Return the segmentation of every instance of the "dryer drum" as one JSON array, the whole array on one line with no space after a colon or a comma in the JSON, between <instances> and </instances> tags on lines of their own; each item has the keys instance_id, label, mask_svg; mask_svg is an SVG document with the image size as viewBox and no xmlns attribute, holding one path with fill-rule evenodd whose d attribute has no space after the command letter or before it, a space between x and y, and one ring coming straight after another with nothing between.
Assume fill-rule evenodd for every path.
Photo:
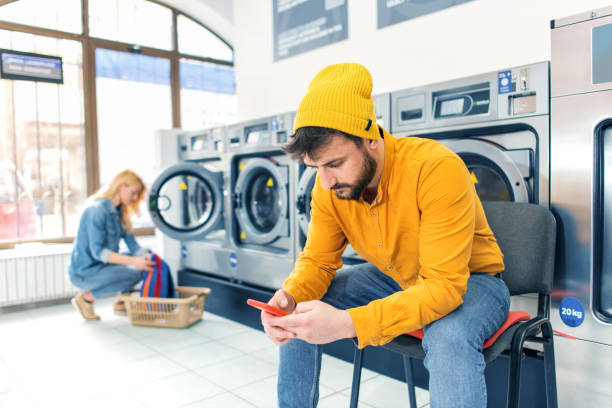
<instances>
[{"instance_id":1,"label":"dryer drum","mask_svg":"<svg viewBox=\"0 0 612 408\"><path fill-rule=\"evenodd\" d=\"M201 239L211 232L223 230L223 198L222 194L223 177L222 173L209 170L199 163L179 163L168 168L161 173L151 185L148 201L148 209L152 220L157 228L165 234L175 239L186 241Z\"/></svg>"},{"instance_id":2,"label":"dryer drum","mask_svg":"<svg viewBox=\"0 0 612 408\"><path fill-rule=\"evenodd\" d=\"M480 155L463 154L458 154L465 162L471 177L478 195L481 201L514 201L515 199L511 184L508 178L496 164L490 160Z\"/></svg>"},{"instance_id":3,"label":"dryer drum","mask_svg":"<svg viewBox=\"0 0 612 408\"><path fill-rule=\"evenodd\" d=\"M280 216L281 210L279 200L278 182L270 172L262 168L258 174L253 176L250 184L246 192L246 206L248 215L254 226L262 232L268 232L272 230L277 223Z\"/></svg>"},{"instance_id":4,"label":"dryer drum","mask_svg":"<svg viewBox=\"0 0 612 408\"><path fill-rule=\"evenodd\" d=\"M250 159L246 165L239 169L238 176L232 189L236 197L234 213L239 229L238 242L252 244L268 244L278 239L289 235L288 204L288 187L289 171L288 166L279 164L268 158L258 157Z\"/></svg>"},{"instance_id":5,"label":"dryer drum","mask_svg":"<svg viewBox=\"0 0 612 408\"><path fill-rule=\"evenodd\" d=\"M158 203L166 202L168 206L159 208L159 214L165 223L178 230L187 230L204 225L210 220L214 207L214 200L211 186L204 179L192 174L177 174L162 184L158 197L160 198L164 197L166 200L158 200ZM178 205L172 206L173 201L177 202ZM176 200L170 198L174 196Z\"/></svg>"},{"instance_id":6,"label":"dryer drum","mask_svg":"<svg viewBox=\"0 0 612 408\"><path fill-rule=\"evenodd\" d=\"M298 223L300 231L306 236L308 232L308 225L310 220L311 204L311 196L316 180L317 171L313 168L305 168L303 173L300 177L299 181L297 202L296 204L298 212L297 216L298 218Z\"/></svg>"},{"instance_id":7,"label":"dryer drum","mask_svg":"<svg viewBox=\"0 0 612 408\"><path fill-rule=\"evenodd\" d=\"M205 223L209 220L213 210L214 202L212 190L211 186L204 180L197 178L192 183L194 187L189 189L190 194L188 199L189 205L190 222L194 223L196 225L201 225Z\"/></svg>"},{"instance_id":8,"label":"dryer drum","mask_svg":"<svg viewBox=\"0 0 612 408\"><path fill-rule=\"evenodd\" d=\"M531 162L529 149L519 149L506 151L487 141L472 139L462 139L460 140L446 140L442 142L463 160L469 170L477 192L482 201L497 201L530 202L531 190L526 178L530 176L529 166Z\"/></svg>"}]
</instances>

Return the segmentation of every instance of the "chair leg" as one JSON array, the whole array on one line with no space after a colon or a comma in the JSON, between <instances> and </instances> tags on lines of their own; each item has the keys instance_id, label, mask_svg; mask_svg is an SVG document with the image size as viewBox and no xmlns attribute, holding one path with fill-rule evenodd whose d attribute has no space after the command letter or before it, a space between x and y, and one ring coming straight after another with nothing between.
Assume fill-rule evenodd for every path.
<instances>
[{"instance_id":1,"label":"chair leg","mask_svg":"<svg viewBox=\"0 0 612 408\"><path fill-rule=\"evenodd\" d=\"M350 404L350 408L357 408L358 404L359 395L360 387L360 382L364 349L360 349L355 346L354 358L353 371L353 375L351 391Z\"/></svg>"},{"instance_id":2,"label":"chair leg","mask_svg":"<svg viewBox=\"0 0 612 408\"><path fill-rule=\"evenodd\" d=\"M510 350L510 355L507 400L507 408L519 408L520 398L520 391L521 369L523 353L523 343L522 339L519 341L515 338Z\"/></svg>"},{"instance_id":3,"label":"chair leg","mask_svg":"<svg viewBox=\"0 0 612 408\"><path fill-rule=\"evenodd\" d=\"M411 408L418 408L417 406L415 390L414 382L413 377L413 372L411 362L411 358L403 354L403 362L405 374L406 382L408 390L409 400Z\"/></svg>"},{"instance_id":4,"label":"chair leg","mask_svg":"<svg viewBox=\"0 0 612 408\"><path fill-rule=\"evenodd\" d=\"M554 345L552 327L549 321L548 323L542 325L543 338L546 340L543 345L544 349L544 359L545 381L547 401L547 408L557 408L558 404L557 397L556 378L556 374L554 356Z\"/></svg>"}]
</instances>

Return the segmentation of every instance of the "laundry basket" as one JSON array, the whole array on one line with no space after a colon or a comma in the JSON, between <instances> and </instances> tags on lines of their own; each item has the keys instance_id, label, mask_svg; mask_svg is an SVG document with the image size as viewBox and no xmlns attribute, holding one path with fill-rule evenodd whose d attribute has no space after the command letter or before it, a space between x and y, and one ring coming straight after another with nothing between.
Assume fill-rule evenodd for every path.
<instances>
[{"instance_id":1,"label":"laundry basket","mask_svg":"<svg viewBox=\"0 0 612 408\"><path fill-rule=\"evenodd\" d=\"M131 324L135 325L164 327L183 328L187 327L201 319L204 309L205 299L211 292L210 288L189 287L177 286L178 298L168 298L140 297L139 293L125 294L120 297L125 303L127 311Z\"/></svg>"}]
</instances>

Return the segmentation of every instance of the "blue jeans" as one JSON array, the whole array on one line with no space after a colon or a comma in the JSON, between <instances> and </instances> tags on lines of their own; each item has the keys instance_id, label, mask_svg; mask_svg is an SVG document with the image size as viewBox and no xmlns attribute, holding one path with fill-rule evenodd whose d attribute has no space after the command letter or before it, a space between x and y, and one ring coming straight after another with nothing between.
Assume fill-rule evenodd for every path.
<instances>
[{"instance_id":1,"label":"blue jeans","mask_svg":"<svg viewBox=\"0 0 612 408\"><path fill-rule=\"evenodd\" d=\"M510 295L503 280L486 274L474 274L469 278L467 290L463 297L463 304L446 316L424 327L423 347L426 353L425 366L429 373L429 388L431 408L456 407L467 407L471 408L486 407L487 398L484 374L485 365L482 347L484 341L494 333L505 320L509 311ZM280 358L278 382L278 392L279 408L315 408L318 402L322 347L299 340L292 340L280 348ZM340 309L346 309L360 306L402 290L396 282L372 265L367 263L344 268L338 272L322 301Z\"/></svg>"},{"instance_id":2,"label":"blue jeans","mask_svg":"<svg viewBox=\"0 0 612 408\"><path fill-rule=\"evenodd\" d=\"M107 264L94 274L83 277L75 274L70 275L71 282L77 287L86 291L90 291L95 299L100 298L110 294L125 293L133 289L135 285L139 283L144 277L146 272L127 265L117 264Z\"/></svg>"}]
</instances>

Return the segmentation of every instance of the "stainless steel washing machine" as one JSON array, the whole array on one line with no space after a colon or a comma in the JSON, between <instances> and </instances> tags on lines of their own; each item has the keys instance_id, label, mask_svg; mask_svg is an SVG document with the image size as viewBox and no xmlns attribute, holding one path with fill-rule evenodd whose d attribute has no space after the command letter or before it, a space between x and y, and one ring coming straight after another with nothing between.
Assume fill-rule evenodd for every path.
<instances>
[{"instance_id":1,"label":"stainless steel washing machine","mask_svg":"<svg viewBox=\"0 0 612 408\"><path fill-rule=\"evenodd\" d=\"M511 68L425 86L393 92L391 96L392 114L392 127L394 136L415 136L436 139L446 145L463 159L471 173L477 191L482 201L508 201L537 203L545 206L549 206L549 62L543 62Z\"/></svg>"},{"instance_id":2,"label":"stainless steel washing machine","mask_svg":"<svg viewBox=\"0 0 612 408\"><path fill-rule=\"evenodd\" d=\"M235 272L236 279L242 282L267 288L278 288L293 269L295 258L295 214L293 197L295 193L296 163L280 149L282 145L286 144L292 133L294 113L286 113L233 125L228 127L230 158L230 239L233 250L231 265Z\"/></svg>"},{"instance_id":3,"label":"stainless steel washing machine","mask_svg":"<svg viewBox=\"0 0 612 408\"><path fill-rule=\"evenodd\" d=\"M551 205L558 222L557 253L554 290L552 296L551 318L554 328L565 335L555 337L555 356L560 407L588 406L593 407L611 406L612 402L612 134L612 7L551 21Z\"/></svg>"},{"instance_id":4,"label":"stainless steel washing machine","mask_svg":"<svg viewBox=\"0 0 612 408\"><path fill-rule=\"evenodd\" d=\"M196 132L185 132L178 135L179 163L170 166L160 173L151 186L148 199L148 209L154 225L164 234L181 242L181 267L212 274L226 278L233 278L235 270L229 266L231 250L227 233L226 214L228 190L228 173L229 165L226 144L225 126Z\"/></svg>"},{"instance_id":5,"label":"stainless steel washing machine","mask_svg":"<svg viewBox=\"0 0 612 408\"><path fill-rule=\"evenodd\" d=\"M397 137L420 137L436 139L447 146L461 157L469 170L481 201L509 201L534 203L549 207L549 128L549 62L543 62L511 68L391 93L393 135ZM537 296L533 294L512 297L511 310L527 310L533 317L537 312Z\"/></svg>"},{"instance_id":6,"label":"stainless steel washing machine","mask_svg":"<svg viewBox=\"0 0 612 408\"><path fill-rule=\"evenodd\" d=\"M316 170L308 167L300 163L298 166L298 173L296 193L295 197L296 219L297 224L296 231L296 252L299 256L305 245L310 219L310 213L311 193L315 183L316 177ZM373 96L375 112L377 119L377 123L388 131L391 132L391 123L390 94L386 93ZM349 243L343 254L343 262L348 265L365 262L363 258L357 254Z\"/></svg>"}]
</instances>

